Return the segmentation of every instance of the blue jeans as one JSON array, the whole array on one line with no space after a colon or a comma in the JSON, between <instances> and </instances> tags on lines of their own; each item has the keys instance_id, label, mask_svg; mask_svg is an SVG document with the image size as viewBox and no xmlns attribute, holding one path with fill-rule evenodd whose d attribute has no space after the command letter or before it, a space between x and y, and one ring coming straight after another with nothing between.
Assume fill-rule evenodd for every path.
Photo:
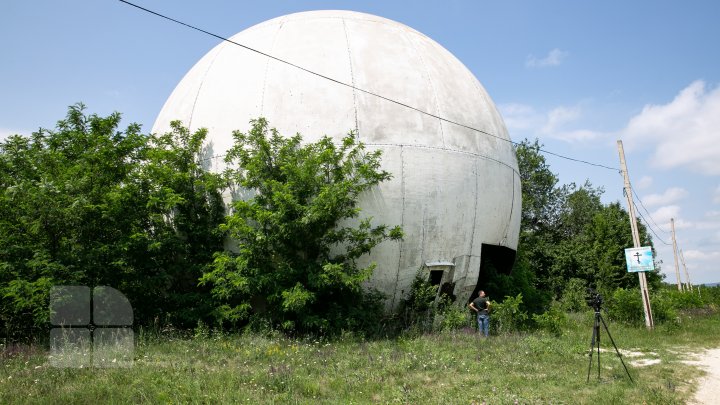
<instances>
[{"instance_id":1,"label":"blue jeans","mask_svg":"<svg viewBox=\"0 0 720 405\"><path fill-rule=\"evenodd\" d=\"M478 328L479 332L483 334L486 337L488 337L489 331L489 327L490 319L489 315L484 315L478 314L477 316Z\"/></svg>"}]
</instances>

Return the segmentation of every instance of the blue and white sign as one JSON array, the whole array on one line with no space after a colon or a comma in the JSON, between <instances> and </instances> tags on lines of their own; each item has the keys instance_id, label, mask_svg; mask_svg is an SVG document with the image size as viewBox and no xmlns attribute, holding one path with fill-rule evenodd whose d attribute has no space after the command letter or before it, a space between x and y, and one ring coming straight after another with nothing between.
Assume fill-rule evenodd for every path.
<instances>
[{"instance_id":1,"label":"blue and white sign","mask_svg":"<svg viewBox=\"0 0 720 405\"><path fill-rule=\"evenodd\" d=\"M651 271L655 270L654 265L653 256L651 247L642 247L638 248L631 248L625 249L625 255L627 268L628 272L638 272Z\"/></svg>"}]
</instances>

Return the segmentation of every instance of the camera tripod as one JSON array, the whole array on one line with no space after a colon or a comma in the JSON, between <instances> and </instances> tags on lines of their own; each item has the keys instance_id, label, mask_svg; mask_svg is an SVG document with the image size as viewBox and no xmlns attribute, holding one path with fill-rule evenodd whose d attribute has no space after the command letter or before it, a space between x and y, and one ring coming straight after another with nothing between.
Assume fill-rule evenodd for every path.
<instances>
[{"instance_id":1,"label":"camera tripod","mask_svg":"<svg viewBox=\"0 0 720 405\"><path fill-rule=\"evenodd\" d=\"M592 365L593 352L596 346L597 350L597 357L598 379L600 379L600 322L604 327L606 332L621 362L630 381L634 383L632 378L612 337L608 328L600 312L600 308L595 308L594 323L589 356L590 357L589 362L587 378L587 382L589 382Z\"/></svg>"}]
</instances>

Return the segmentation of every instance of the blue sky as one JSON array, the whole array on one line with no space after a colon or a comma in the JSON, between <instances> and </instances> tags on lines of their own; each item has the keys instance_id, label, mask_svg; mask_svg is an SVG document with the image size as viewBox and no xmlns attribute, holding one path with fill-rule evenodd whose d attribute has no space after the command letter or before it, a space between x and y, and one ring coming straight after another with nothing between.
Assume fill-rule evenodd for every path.
<instances>
[{"instance_id":1,"label":"blue sky","mask_svg":"<svg viewBox=\"0 0 720 405\"><path fill-rule=\"evenodd\" d=\"M632 183L646 209L638 207L664 242L671 242L669 219L675 218L678 243L684 254L692 282L720 282L720 101L720 2L708 1L436 1L271 1L267 2L136 0L135 3L226 37L268 19L293 12L322 9L347 9L379 15L405 24L433 38L460 59L484 85L500 109L514 141L538 137L547 150L612 167L619 167L616 140L623 139ZM181 78L218 40L135 9L115 0L4 0L0 8L0 138L13 133L28 134L39 127L52 128L70 104L83 101L91 112L103 115L119 110L127 122L139 122L148 132L164 102ZM604 202L622 201L622 180L617 172L548 156L548 161L563 183L588 181L605 189ZM676 282L672 248L654 237L667 282Z\"/></svg>"}]
</instances>

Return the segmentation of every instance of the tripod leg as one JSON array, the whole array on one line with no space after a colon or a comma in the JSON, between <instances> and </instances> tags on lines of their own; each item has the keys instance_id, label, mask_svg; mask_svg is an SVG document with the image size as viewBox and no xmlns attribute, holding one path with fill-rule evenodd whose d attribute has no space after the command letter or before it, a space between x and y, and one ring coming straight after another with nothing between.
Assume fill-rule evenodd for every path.
<instances>
[{"instance_id":1,"label":"tripod leg","mask_svg":"<svg viewBox=\"0 0 720 405\"><path fill-rule=\"evenodd\" d=\"M594 328L596 332L597 355L598 360L597 364L598 370L598 380L600 380L601 365L600 358L600 330L599 313L596 313Z\"/></svg>"},{"instance_id":2,"label":"tripod leg","mask_svg":"<svg viewBox=\"0 0 720 405\"><path fill-rule=\"evenodd\" d=\"M631 382L635 383L634 382L629 372L617 347L609 331L609 329L601 315L600 319L609 337L624 368Z\"/></svg>"},{"instance_id":3,"label":"tripod leg","mask_svg":"<svg viewBox=\"0 0 720 405\"><path fill-rule=\"evenodd\" d=\"M596 329L594 326L593 329L590 348L589 357L589 362L587 376L587 382L589 382L590 372L591 372L592 364L593 353L595 349L596 335Z\"/></svg>"}]
</instances>

